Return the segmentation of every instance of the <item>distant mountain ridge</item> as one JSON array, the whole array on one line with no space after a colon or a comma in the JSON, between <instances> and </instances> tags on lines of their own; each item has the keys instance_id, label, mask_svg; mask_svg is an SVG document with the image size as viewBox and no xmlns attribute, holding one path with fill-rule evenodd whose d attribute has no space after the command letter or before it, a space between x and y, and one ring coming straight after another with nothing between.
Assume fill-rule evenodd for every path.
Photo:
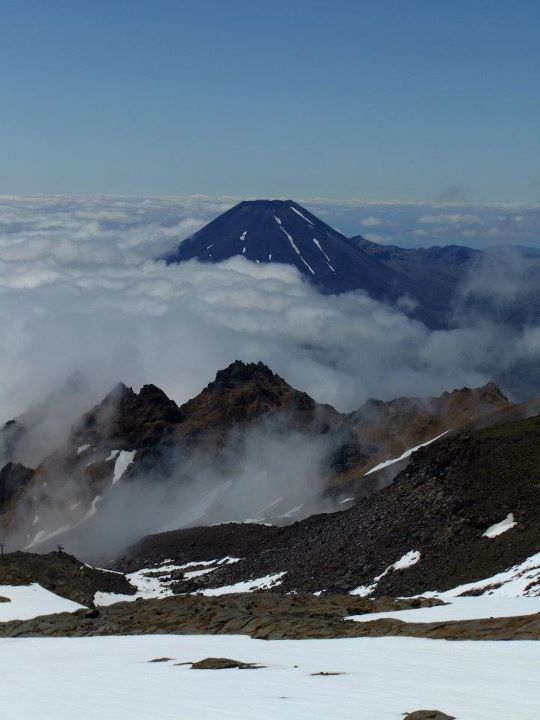
<instances>
[{"instance_id":1,"label":"distant mountain ridge","mask_svg":"<svg viewBox=\"0 0 540 720\"><path fill-rule=\"evenodd\" d=\"M456 316L461 316L464 309L503 321L512 327L520 327L540 317L540 294L535 287L534 277L540 270L540 252L524 248L478 250L460 245L436 246L425 248L406 248L375 243L359 235L348 238L293 200L253 200L240 202L180 243L175 249L158 259L174 264L192 260L207 263L218 263L234 257L241 257L259 264L279 263L295 267L308 282L323 293L338 294L357 290L366 292L373 299L395 305L410 317L421 321L431 329L445 329L453 326ZM504 274L505 268L515 266L516 261L524 266L523 278L512 277L509 282L523 285L523 297L505 297L501 308L501 299L495 291L494 299L484 292L477 297L474 292L461 293L477 270L482 275ZM497 284L505 284L504 276Z\"/></svg>"}]
</instances>

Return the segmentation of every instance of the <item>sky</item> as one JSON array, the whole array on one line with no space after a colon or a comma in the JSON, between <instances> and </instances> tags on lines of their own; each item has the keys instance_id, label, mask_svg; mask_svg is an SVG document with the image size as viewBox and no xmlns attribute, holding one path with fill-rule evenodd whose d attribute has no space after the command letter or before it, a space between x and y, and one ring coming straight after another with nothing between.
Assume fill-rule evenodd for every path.
<instances>
[{"instance_id":1,"label":"sky","mask_svg":"<svg viewBox=\"0 0 540 720\"><path fill-rule=\"evenodd\" d=\"M538 205L540 198L540 5L537 0L455 0L451 2L384 0L365 2L354 0L274 0L271 4L244 0L152 1L97 0L76 3L66 0L1 0L0 5L0 194L25 193L204 194L217 196L317 198Z\"/></svg>"}]
</instances>

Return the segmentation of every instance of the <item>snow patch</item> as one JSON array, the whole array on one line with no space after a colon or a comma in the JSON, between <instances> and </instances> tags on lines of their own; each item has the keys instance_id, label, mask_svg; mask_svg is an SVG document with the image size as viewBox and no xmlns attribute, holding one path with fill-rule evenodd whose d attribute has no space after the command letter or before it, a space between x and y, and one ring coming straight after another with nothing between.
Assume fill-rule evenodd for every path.
<instances>
[{"instance_id":1,"label":"snow patch","mask_svg":"<svg viewBox=\"0 0 540 720\"><path fill-rule=\"evenodd\" d=\"M295 243L292 237L284 228L280 219L276 216L274 216L279 225L281 230L286 236L291 246L299 257L303 263L314 276L316 274L311 267L304 259L301 254L299 249Z\"/></svg>"},{"instance_id":2,"label":"snow patch","mask_svg":"<svg viewBox=\"0 0 540 720\"><path fill-rule=\"evenodd\" d=\"M518 525L514 519L513 513L509 513L505 519L491 526L483 533L482 537L493 538L498 536Z\"/></svg>"},{"instance_id":3,"label":"snow patch","mask_svg":"<svg viewBox=\"0 0 540 720\"><path fill-rule=\"evenodd\" d=\"M281 584L283 578L287 571L284 571L248 581L242 581L232 585L215 588L209 588L202 591L202 595L213 596L226 594L252 592L256 590L269 589Z\"/></svg>"},{"instance_id":4,"label":"snow patch","mask_svg":"<svg viewBox=\"0 0 540 720\"><path fill-rule=\"evenodd\" d=\"M540 552L500 573L482 580L462 585L445 592L432 592L424 593L424 597L439 597L443 600L460 596L471 591L476 592L485 590L485 595L493 596L518 597L533 597L540 596Z\"/></svg>"},{"instance_id":5,"label":"snow patch","mask_svg":"<svg viewBox=\"0 0 540 720\"><path fill-rule=\"evenodd\" d=\"M322 253L326 259L326 263L331 270L335 273L335 269L333 267L330 263L330 259L323 249L319 241L315 238L313 240L314 243Z\"/></svg>"},{"instance_id":6,"label":"snow patch","mask_svg":"<svg viewBox=\"0 0 540 720\"><path fill-rule=\"evenodd\" d=\"M0 602L0 622L6 622L12 620L24 620L34 618L43 615L74 611L80 609L84 606L59 596L47 590L37 583L15 586L7 585L0 585L0 596L9 598L10 602Z\"/></svg>"},{"instance_id":7,"label":"snow patch","mask_svg":"<svg viewBox=\"0 0 540 720\"><path fill-rule=\"evenodd\" d=\"M303 219L311 226L313 226L313 225L312 221L311 221L298 210L295 207L291 206L290 205L290 209L298 215Z\"/></svg>"},{"instance_id":8,"label":"snow patch","mask_svg":"<svg viewBox=\"0 0 540 720\"><path fill-rule=\"evenodd\" d=\"M304 503L301 504L278 516L278 518L288 518L292 517L298 513L304 505Z\"/></svg>"},{"instance_id":9,"label":"snow patch","mask_svg":"<svg viewBox=\"0 0 540 720\"><path fill-rule=\"evenodd\" d=\"M77 448L77 455L79 455L84 452L88 449L90 448L90 444L83 444Z\"/></svg>"},{"instance_id":10,"label":"snow patch","mask_svg":"<svg viewBox=\"0 0 540 720\"><path fill-rule=\"evenodd\" d=\"M113 485L120 480L127 469L134 459L136 451L126 451L122 450L119 453L115 463L112 483Z\"/></svg>"},{"instance_id":11,"label":"snow patch","mask_svg":"<svg viewBox=\"0 0 540 720\"><path fill-rule=\"evenodd\" d=\"M400 456L397 458L391 459L380 463L368 471L365 475L368 475L379 470L389 466L402 460L407 458L415 452L421 448L425 447L436 441L451 431L449 429L437 436L428 441L425 442L407 450Z\"/></svg>"},{"instance_id":12,"label":"snow patch","mask_svg":"<svg viewBox=\"0 0 540 720\"><path fill-rule=\"evenodd\" d=\"M165 564L161 566L144 568L132 573L126 574L128 580L136 589L136 593L132 595L102 592L96 592L94 599L94 605L105 606L124 601L134 601L139 598L148 599L162 598L174 595L170 585L175 581L170 578L171 573L178 570L182 571L196 567L200 569L182 573L183 577L187 579L211 572L221 566L239 562L241 558L227 557L206 561L199 561L189 562L181 565L173 564Z\"/></svg>"},{"instance_id":13,"label":"snow patch","mask_svg":"<svg viewBox=\"0 0 540 720\"><path fill-rule=\"evenodd\" d=\"M96 513L97 509L97 504L101 501L103 496L99 495L97 495L92 501L90 509L89 509L81 522L83 522L91 517Z\"/></svg>"},{"instance_id":14,"label":"snow patch","mask_svg":"<svg viewBox=\"0 0 540 720\"><path fill-rule=\"evenodd\" d=\"M349 616L345 619L361 622L390 618L414 623L441 622L478 619L494 617L509 617L533 614L540 612L540 597L533 598L527 597L515 598L482 596L480 597L452 598L447 604L438 606L398 611L392 611Z\"/></svg>"},{"instance_id":15,"label":"snow patch","mask_svg":"<svg viewBox=\"0 0 540 720\"><path fill-rule=\"evenodd\" d=\"M387 567L380 575L376 576L370 585L362 585L350 592L351 595L357 595L361 597L368 597L374 592L380 580L392 571L407 569L417 563L421 556L419 551L409 551L394 563Z\"/></svg>"}]
</instances>

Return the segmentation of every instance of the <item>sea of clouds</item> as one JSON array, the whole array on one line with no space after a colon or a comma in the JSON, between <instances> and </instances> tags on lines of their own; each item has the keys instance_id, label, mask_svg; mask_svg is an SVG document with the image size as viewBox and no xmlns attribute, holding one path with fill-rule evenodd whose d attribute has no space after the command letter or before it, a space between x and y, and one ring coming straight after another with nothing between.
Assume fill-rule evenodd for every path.
<instances>
[{"instance_id":1,"label":"sea of clouds","mask_svg":"<svg viewBox=\"0 0 540 720\"><path fill-rule=\"evenodd\" d=\"M180 403L197 394L214 376L216 371L236 359L265 362L294 386L344 411L355 409L369 397L391 398L402 395L430 395L461 386L477 386L493 379L523 372L540 357L540 323L530 321L519 328L460 309L451 330L431 331L395 308L373 301L361 292L337 296L321 296L290 266L254 264L238 257L216 266L191 262L172 267L153 260L236 202L233 198L46 197L5 197L0 197L0 373L0 422L15 417L62 386L75 371L86 377L88 407L120 380L136 388L150 381ZM472 292L519 302L526 269L521 258L470 277L462 297ZM381 207L355 205L357 232L396 224L396 206L384 216ZM455 243L466 239L451 216L459 214L455 208L416 206L417 226L434 231L439 225L425 218L444 218L455 230ZM314 200L308 207L341 228L345 212L349 234L354 234L351 205ZM520 210L529 229L534 213Z\"/></svg>"}]
</instances>

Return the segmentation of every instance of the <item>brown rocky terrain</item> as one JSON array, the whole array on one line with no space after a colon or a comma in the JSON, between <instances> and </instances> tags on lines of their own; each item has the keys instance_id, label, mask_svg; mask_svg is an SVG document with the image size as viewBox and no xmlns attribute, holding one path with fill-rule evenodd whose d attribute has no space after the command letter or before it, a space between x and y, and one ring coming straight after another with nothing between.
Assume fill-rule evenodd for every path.
<instances>
[{"instance_id":1,"label":"brown rocky terrain","mask_svg":"<svg viewBox=\"0 0 540 720\"><path fill-rule=\"evenodd\" d=\"M457 640L497 640L540 639L540 614L519 617L431 623L406 623L400 620L384 619L362 622L344 620L348 615L372 612L383 607L389 608L396 604L389 599L383 603L342 595L320 597L264 593L230 595L211 598L199 596L179 596L156 600L138 600L134 602L123 602L104 608L51 615L24 621L16 621L0 624L0 637L70 637L164 633L181 634L245 634L255 638L272 640L287 639L404 636Z\"/></svg>"}]
</instances>

